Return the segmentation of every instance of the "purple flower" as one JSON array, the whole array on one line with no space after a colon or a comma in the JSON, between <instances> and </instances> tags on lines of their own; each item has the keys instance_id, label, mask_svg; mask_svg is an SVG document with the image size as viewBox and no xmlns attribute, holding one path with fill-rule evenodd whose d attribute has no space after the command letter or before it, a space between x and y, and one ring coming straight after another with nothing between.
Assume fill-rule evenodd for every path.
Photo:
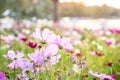
<instances>
[{"instance_id":1,"label":"purple flower","mask_svg":"<svg viewBox=\"0 0 120 80\"><path fill-rule=\"evenodd\" d=\"M0 72L0 80L7 80L7 78L5 76L4 72Z\"/></svg>"},{"instance_id":2,"label":"purple flower","mask_svg":"<svg viewBox=\"0 0 120 80\"><path fill-rule=\"evenodd\" d=\"M27 55L32 59L32 60L34 63L40 65L40 66L44 65L45 62L46 64L49 63L51 64L49 65L56 64L54 63L58 62L58 60L60 57L60 55L56 55L58 51L58 48L54 45L49 45L45 48L41 48L40 50L36 50L34 53L30 54ZM57 61L56 59L57 56Z\"/></svg>"},{"instance_id":3,"label":"purple flower","mask_svg":"<svg viewBox=\"0 0 120 80\"><path fill-rule=\"evenodd\" d=\"M26 69L30 71L33 71L33 63L32 63L27 59L23 58L18 60L19 61L18 65L22 70L26 70Z\"/></svg>"}]
</instances>

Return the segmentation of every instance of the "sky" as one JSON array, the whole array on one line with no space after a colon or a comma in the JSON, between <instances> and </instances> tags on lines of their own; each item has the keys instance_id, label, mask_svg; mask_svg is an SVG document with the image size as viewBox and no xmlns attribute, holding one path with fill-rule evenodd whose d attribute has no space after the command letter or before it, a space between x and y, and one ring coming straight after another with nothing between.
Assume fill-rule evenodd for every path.
<instances>
[{"instance_id":1,"label":"sky","mask_svg":"<svg viewBox=\"0 0 120 80\"><path fill-rule=\"evenodd\" d=\"M120 9L120 0L60 0L60 2L66 2L64 1L69 2L82 2L87 6L95 6L93 5L102 6L104 4L106 4L112 7Z\"/></svg>"}]
</instances>

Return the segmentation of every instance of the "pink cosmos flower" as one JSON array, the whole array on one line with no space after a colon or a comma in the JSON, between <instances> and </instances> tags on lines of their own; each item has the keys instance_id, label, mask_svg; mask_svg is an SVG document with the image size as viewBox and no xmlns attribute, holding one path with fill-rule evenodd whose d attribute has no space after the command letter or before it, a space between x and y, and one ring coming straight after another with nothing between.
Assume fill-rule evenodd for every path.
<instances>
[{"instance_id":1,"label":"pink cosmos flower","mask_svg":"<svg viewBox=\"0 0 120 80\"><path fill-rule=\"evenodd\" d=\"M56 35L52 33L49 29L45 29L42 31L39 30L41 29L35 29L37 30L33 33L33 37L39 41L43 44L50 43L52 43L56 36Z\"/></svg>"},{"instance_id":2,"label":"pink cosmos flower","mask_svg":"<svg viewBox=\"0 0 120 80\"><path fill-rule=\"evenodd\" d=\"M19 52L16 54L13 50L9 50L7 55L3 55L4 57L10 60L16 60L21 58L25 55L23 53Z\"/></svg>"},{"instance_id":3,"label":"pink cosmos flower","mask_svg":"<svg viewBox=\"0 0 120 80\"><path fill-rule=\"evenodd\" d=\"M4 72L0 72L0 80L7 80L6 76L5 78L5 73Z\"/></svg>"},{"instance_id":4,"label":"pink cosmos flower","mask_svg":"<svg viewBox=\"0 0 120 80\"><path fill-rule=\"evenodd\" d=\"M120 29L109 29L109 30L111 33L120 34Z\"/></svg>"},{"instance_id":5,"label":"pink cosmos flower","mask_svg":"<svg viewBox=\"0 0 120 80\"><path fill-rule=\"evenodd\" d=\"M89 73L90 74L103 80L114 80L114 78L110 75L103 74L99 74L96 72L94 72L90 70Z\"/></svg>"},{"instance_id":6,"label":"pink cosmos flower","mask_svg":"<svg viewBox=\"0 0 120 80\"><path fill-rule=\"evenodd\" d=\"M22 59L23 55L24 57L24 54L20 52L19 51L16 55L14 51L10 50L9 50L7 55L2 55L9 60L12 60L12 63L11 63L7 66L11 69L18 68L19 66L19 60Z\"/></svg>"},{"instance_id":7,"label":"pink cosmos flower","mask_svg":"<svg viewBox=\"0 0 120 80\"><path fill-rule=\"evenodd\" d=\"M59 60L60 56L61 55L56 55L58 51L58 48L54 45L49 45L45 48L41 48L40 50L36 50L33 54L28 54L28 55L34 62L35 63L41 66L45 63L47 64L48 63L52 64L51 65L56 63L57 62L59 61L57 59L56 61L56 56Z\"/></svg>"},{"instance_id":8,"label":"pink cosmos flower","mask_svg":"<svg viewBox=\"0 0 120 80\"><path fill-rule=\"evenodd\" d=\"M28 39L25 37L21 38L22 41L26 42Z\"/></svg>"},{"instance_id":9,"label":"pink cosmos flower","mask_svg":"<svg viewBox=\"0 0 120 80\"><path fill-rule=\"evenodd\" d=\"M19 68L19 59L15 60L14 60L9 64L8 65L8 66L11 70Z\"/></svg>"},{"instance_id":10,"label":"pink cosmos flower","mask_svg":"<svg viewBox=\"0 0 120 80\"><path fill-rule=\"evenodd\" d=\"M32 48L36 48L37 47L37 43L34 43L30 41L30 43L29 41L27 45Z\"/></svg>"},{"instance_id":11,"label":"pink cosmos flower","mask_svg":"<svg viewBox=\"0 0 120 80\"><path fill-rule=\"evenodd\" d=\"M110 46L112 43L111 41L106 41L106 43L105 41L106 45Z\"/></svg>"},{"instance_id":12,"label":"pink cosmos flower","mask_svg":"<svg viewBox=\"0 0 120 80\"><path fill-rule=\"evenodd\" d=\"M1 35L0 38L6 42L9 43L13 41L14 39L15 41L15 37L12 35L5 36Z\"/></svg>"},{"instance_id":13,"label":"pink cosmos flower","mask_svg":"<svg viewBox=\"0 0 120 80\"><path fill-rule=\"evenodd\" d=\"M54 42L54 44L58 46L58 48L62 49L62 48L68 51L68 52L73 51L73 45L72 47L73 43L70 39L71 38L59 37L61 36L56 36L56 38Z\"/></svg>"}]
</instances>

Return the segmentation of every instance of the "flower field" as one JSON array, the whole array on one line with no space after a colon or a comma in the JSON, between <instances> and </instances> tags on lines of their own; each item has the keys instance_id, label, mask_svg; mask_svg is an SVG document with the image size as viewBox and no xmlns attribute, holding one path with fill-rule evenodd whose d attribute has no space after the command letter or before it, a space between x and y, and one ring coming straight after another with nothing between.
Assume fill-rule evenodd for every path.
<instances>
[{"instance_id":1,"label":"flower field","mask_svg":"<svg viewBox=\"0 0 120 80\"><path fill-rule=\"evenodd\" d=\"M19 24L14 21L12 21L6 25L1 22L0 25L0 80L120 80L120 29L118 28L107 28L103 30L102 29L96 30L89 30L85 28L66 28L61 25L58 27L53 27L55 26L50 23L52 22L41 21L37 22L33 21L22 21ZM8 26L7 28L4 26Z\"/></svg>"}]
</instances>

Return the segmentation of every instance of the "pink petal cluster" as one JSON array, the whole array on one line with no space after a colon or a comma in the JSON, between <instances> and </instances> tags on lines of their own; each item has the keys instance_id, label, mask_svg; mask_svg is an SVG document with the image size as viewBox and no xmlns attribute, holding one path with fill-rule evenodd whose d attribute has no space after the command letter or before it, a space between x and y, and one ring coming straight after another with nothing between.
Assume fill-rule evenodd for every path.
<instances>
[{"instance_id":1,"label":"pink petal cluster","mask_svg":"<svg viewBox=\"0 0 120 80\"><path fill-rule=\"evenodd\" d=\"M101 74L96 73L98 72L94 72L90 70L89 73L90 74L93 76L97 77L103 80L114 80L115 76L111 75Z\"/></svg>"},{"instance_id":2,"label":"pink petal cluster","mask_svg":"<svg viewBox=\"0 0 120 80\"><path fill-rule=\"evenodd\" d=\"M0 80L7 80L6 76L5 78L5 73L4 72L0 72Z\"/></svg>"},{"instance_id":3,"label":"pink petal cluster","mask_svg":"<svg viewBox=\"0 0 120 80\"><path fill-rule=\"evenodd\" d=\"M109 30L111 33L120 34L120 29L109 29Z\"/></svg>"},{"instance_id":4,"label":"pink petal cluster","mask_svg":"<svg viewBox=\"0 0 120 80\"><path fill-rule=\"evenodd\" d=\"M45 64L49 65L47 64L52 65L58 62L58 61L61 56L60 55L56 55L58 51L58 48L54 45L49 45L45 48L47 49L43 48L39 49L41 50L36 50L34 53L30 54L28 54L28 55L34 63L40 66L43 66Z\"/></svg>"},{"instance_id":5,"label":"pink petal cluster","mask_svg":"<svg viewBox=\"0 0 120 80\"><path fill-rule=\"evenodd\" d=\"M73 43L70 39L71 38L60 37L62 36L56 35L49 30L47 29L43 29L45 30L41 31L38 29L37 28L36 32L33 33L33 37L38 40L42 43L45 44L50 44L48 45L52 44L56 45L58 48L66 50L69 52L72 52L73 48L73 45L72 47Z\"/></svg>"},{"instance_id":6,"label":"pink petal cluster","mask_svg":"<svg viewBox=\"0 0 120 80\"><path fill-rule=\"evenodd\" d=\"M11 41L15 40L15 37L12 35L10 35L6 36L0 35L0 39L3 40L8 43L13 42Z\"/></svg>"},{"instance_id":7,"label":"pink petal cluster","mask_svg":"<svg viewBox=\"0 0 120 80\"><path fill-rule=\"evenodd\" d=\"M106 45L110 46L112 43L111 41L106 41L106 43L105 41Z\"/></svg>"}]
</instances>

